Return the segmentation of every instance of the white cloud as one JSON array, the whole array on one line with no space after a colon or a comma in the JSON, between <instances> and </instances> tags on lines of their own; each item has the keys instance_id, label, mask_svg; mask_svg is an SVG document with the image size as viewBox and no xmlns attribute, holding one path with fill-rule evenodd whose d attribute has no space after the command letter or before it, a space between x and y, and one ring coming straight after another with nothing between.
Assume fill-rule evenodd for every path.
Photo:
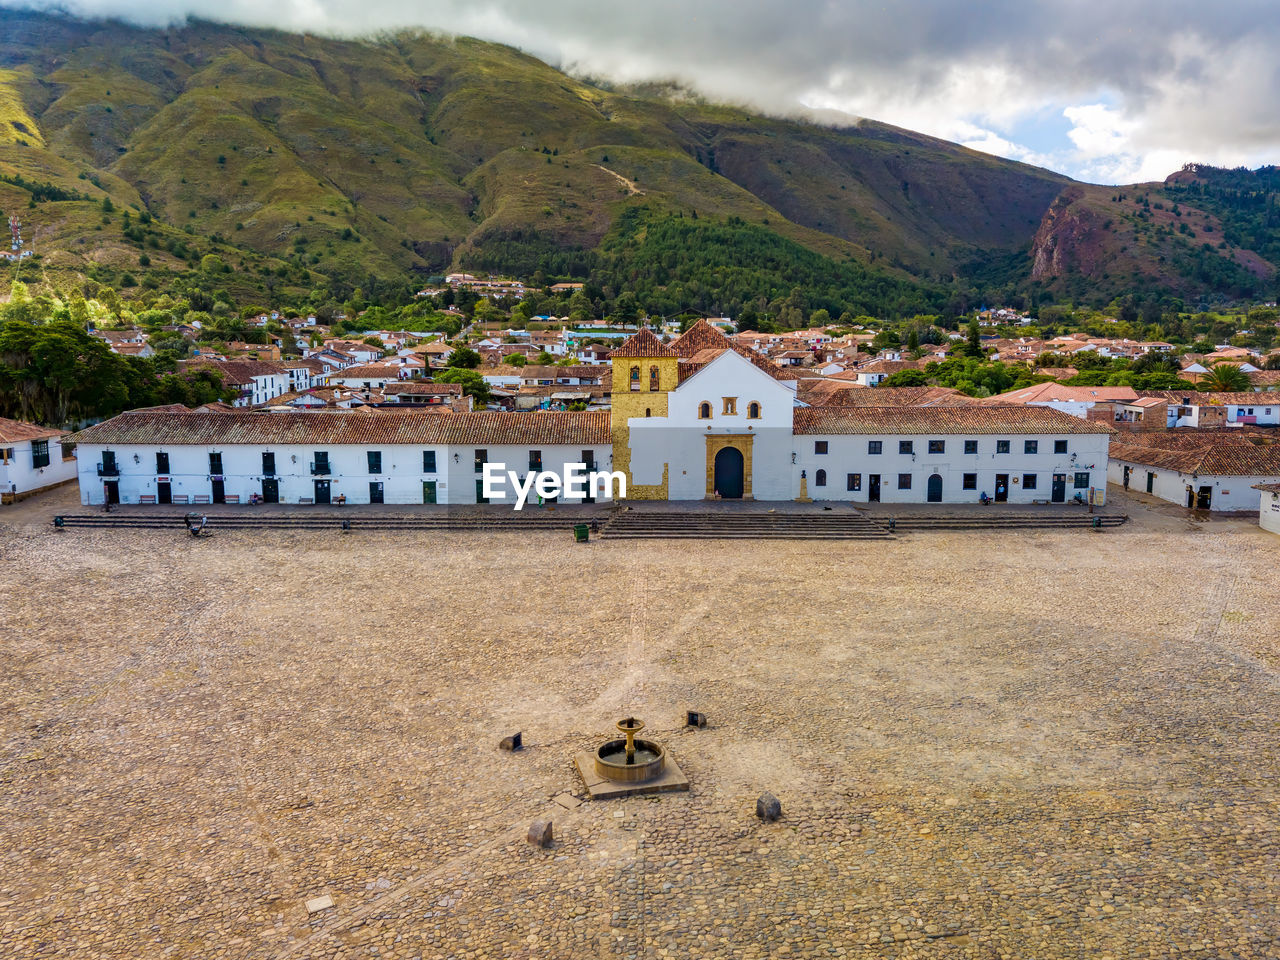
<instances>
[{"instance_id":1,"label":"white cloud","mask_svg":"<svg viewBox=\"0 0 1280 960\"><path fill-rule=\"evenodd\" d=\"M946 0L702 0L653 0L625 5L583 0L291 0L275 5L252 0L62 0L58 5L79 14L161 25L192 15L242 24L353 35L416 25L510 43L569 69L624 81L659 79L680 81L710 97L782 113L814 108L866 116L1091 179L1162 177L1187 160L1250 165L1280 158L1280 57L1280 6L1272 0L1129 0L987 0L977 5ZM1071 127L1053 144L1030 132L1046 113L1063 113ZM47 5L51 0L0 0L0 6Z\"/></svg>"}]
</instances>

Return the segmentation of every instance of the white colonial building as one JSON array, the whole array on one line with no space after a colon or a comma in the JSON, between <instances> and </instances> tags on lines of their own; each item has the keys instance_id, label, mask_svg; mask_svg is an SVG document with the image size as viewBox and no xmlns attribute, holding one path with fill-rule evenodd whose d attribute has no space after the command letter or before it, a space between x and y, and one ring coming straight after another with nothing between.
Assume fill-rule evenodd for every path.
<instances>
[{"instance_id":1,"label":"white colonial building","mask_svg":"<svg viewBox=\"0 0 1280 960\"><path fill-rule=\"evenodd\" d=\"M1114 442L1110 451L1109 480L1129 490L1135 490L1187 508L1217 511L1252 511L1258 503L1255 485L1280 482L1280 447L1253 444L1246 438L1223 432L1215 435L1139 434L1122 437Z\"/></svg>"},{"instance_id":2,"label":"white colonial building","mask_svg":"<svg viewBox=\"0 0 1280 960\"><path fill-rule=\"evenodd\" d=\"M75 478L77 474L75 457L70 454L64 455L64 449L60 441L66 432L25 422L0 418L0 502L8 503Z\"/></svg>"},{"instance_id":3,"label":"white colonial building","mask_svg":"<svg viewBox=\"0 0 1280 960\"><path fill-rule=\"evenodd\" d=\"M520 478L533 471L552 471L564 477L571 465L583 464L588 471L608 471L610 460L608 412L468 413L442 415L390 412L185 413L161 410L126 413L77 434L82 503L247 503L256 498L279 503L417 503L474 504L483 500L482 482L485 463L501 464ZM514 502L516 498L508 483L492 502Z\"/></svg>"},{"instance_id":4,"label":"white colonial building","mask_svg":"<svg viewBox=\"0 0 1280 960\"><path fill-rule=\"evenodd\" d=\"M690 500L707 498L789 500L802 497L853 502L978 502L983 494L1002 502L1063 502L1104 490L1111 426L1046 407L1001 404L908 406L808 407L796 400L794 375L733 344L709 325L698 324L667 346L645 329L613 351L612 420L614 463L628 475L628 499Z\"/></svg>"},{"instance_id":5,"label":"white colonial building","mask_svg":"<svg viewBox=\"0 0 1280 960\"><path fill-rule=\"evenodd\" d=\"M1017 503L1089 501L1092 492L1105 490L1110 428L1042 407L956 406L836 407L796 410L795 420L796 461L805 476L808 495L816 500L907 503L918 502L973 503L985 495L996 501Z\"/></svg>"}]
</instances>

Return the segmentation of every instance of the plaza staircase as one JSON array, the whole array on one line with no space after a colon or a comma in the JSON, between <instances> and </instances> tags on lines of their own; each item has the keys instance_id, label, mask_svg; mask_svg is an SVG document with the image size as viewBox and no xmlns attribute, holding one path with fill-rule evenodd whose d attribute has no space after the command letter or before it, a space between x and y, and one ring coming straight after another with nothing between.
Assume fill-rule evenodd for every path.
<instances>
[{"instance_id":1,"label":"plaza staircase","mask_svg":"<svg viewBox=\"0 0 1280 960\"><path fill-rule=\"evenodd\" d=\"M1074 513L1011 514L998 512L990 513L975 511L971 513L959 514L877 516L877 520L897 533L956 531L998 530L1011 532L1020 531L1051 530L1068 528L1087 529L1113 528L1125 524L1130 518L1126 515L1113 515Z\"/></svg>"},{"instance_id":2,"label":"plaza staircase","mask_svg":"<svg viewBox=\"0 0 1280 960\"><path fill-rule=\"evenodd\" d=\"M892 515L845 509L804 511L609 508L545 510L525 510L460 508L416 514L385 514L333 508L309 509L284 514L255 512L253 506L192 512L208 517L206 530L292 530L550 532L568 534L577 523L595 524L593 535L611 539L802 539L889 540L899 533L985 531L1024 532L1070 528L1099 529L1116 527L1128 522L1128 516L1058 512L1028 513L976 510L953 513ZM186 512L153 512L147 508L128 508L108 513L63 514L53 519L58 528L136 530L165 529L184 532L186 528Z\"/></svg>"},{"instance_id":3,"label":"plaza staircase","mask_svg":"<svg viewBox=\"0 0 1280 960\"><path fill-rule=\"evenodd\" d=\"M621 509L603 529L605 539L807 539L884 540L893 538L886 527L869 519L863 514L851 511L812 512L724 511L633 510Z\"/></svg>"},{"instance_id":4,"label":"plaza staircase","mask_svg":"<svg viewBox=\"0 0 1280 960\"><path fill-rule=\"evenodd\" d=\"M607 513L586 514L552 511L441 512L421 515L384 515L334 512L275 515L256 514L246 507L242 512L207 512L207 531L262 530L446 531L535 532L539 531L570 532L575 524L596 522L598 528L607 521ZM54 518L54 525L61 528L138 530L157 529L186 531L186 515L181 513L140 513L70 514Z\"/></svg>"}]
</instances>

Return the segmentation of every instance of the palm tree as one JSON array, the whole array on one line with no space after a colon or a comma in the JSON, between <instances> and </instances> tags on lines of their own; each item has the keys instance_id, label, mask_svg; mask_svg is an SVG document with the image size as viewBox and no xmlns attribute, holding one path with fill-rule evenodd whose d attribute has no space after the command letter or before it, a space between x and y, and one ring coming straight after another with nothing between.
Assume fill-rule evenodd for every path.
<instances>
[{"instance_id":1,"label":"palm tree","mask_svg":"<svg viewBox=\"0 0 1280 960\"><path fill-rule=\"evenodd\" d=\"M1219 362L1209 369L1207 373L1202 376L1197 385L1204 390L1216 392L1247 392L1253 387L1247 374L1241 369L1240 365L1226 362Z\"/></svg>"}]
</instances>

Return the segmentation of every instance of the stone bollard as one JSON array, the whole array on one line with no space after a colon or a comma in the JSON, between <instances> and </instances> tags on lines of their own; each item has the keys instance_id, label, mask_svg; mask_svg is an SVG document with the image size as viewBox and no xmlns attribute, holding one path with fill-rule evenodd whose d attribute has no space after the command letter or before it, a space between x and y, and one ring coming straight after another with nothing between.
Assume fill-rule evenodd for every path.
<instances>
[{"instance_id":1,"label":"stone bollard","mask_svg":"<svg viewBox=\"0 0 1280 960\"><path fill-rule=\"evenodd\" d=\"M756 814L759 819L768 822L777 821L781 816L781 808L780 801L770 793L765 793L758 797L756 807Z\"/></svg>"},{"instance_id":2,"label":"stone bollard","mask_svg":"<svg viewBox=\"0 0 1280 960\"><path fill-rule=\"evenodd\" d=\"M553 837L553 825L551 820L535 820L530 825L527 836L528 842L542 848L547 848L551 846Z\"/></svg>"},{"instance_id":3,"label":"stone bollard","mask_svg":"<svg viewBox=\"0 0 1280 960\"><path fill-rule=\"evenodd\" d=\"M707 725L707 718L705 714L694 711L687 711L687 718L686 722L687 726L699 728L705 728Z\"/></svg>"},{"instance_id":4,"label":"stone bollard","mask_svg":"<svg viewBox=\"0 0 1280 960\"><path fill-rule=\"evenodd\" d=\"M514 752L522 750L522 735L520 731L514 734L504 738L500 742L500 749L507 751Z\"/></svg>"}]
</instances>

